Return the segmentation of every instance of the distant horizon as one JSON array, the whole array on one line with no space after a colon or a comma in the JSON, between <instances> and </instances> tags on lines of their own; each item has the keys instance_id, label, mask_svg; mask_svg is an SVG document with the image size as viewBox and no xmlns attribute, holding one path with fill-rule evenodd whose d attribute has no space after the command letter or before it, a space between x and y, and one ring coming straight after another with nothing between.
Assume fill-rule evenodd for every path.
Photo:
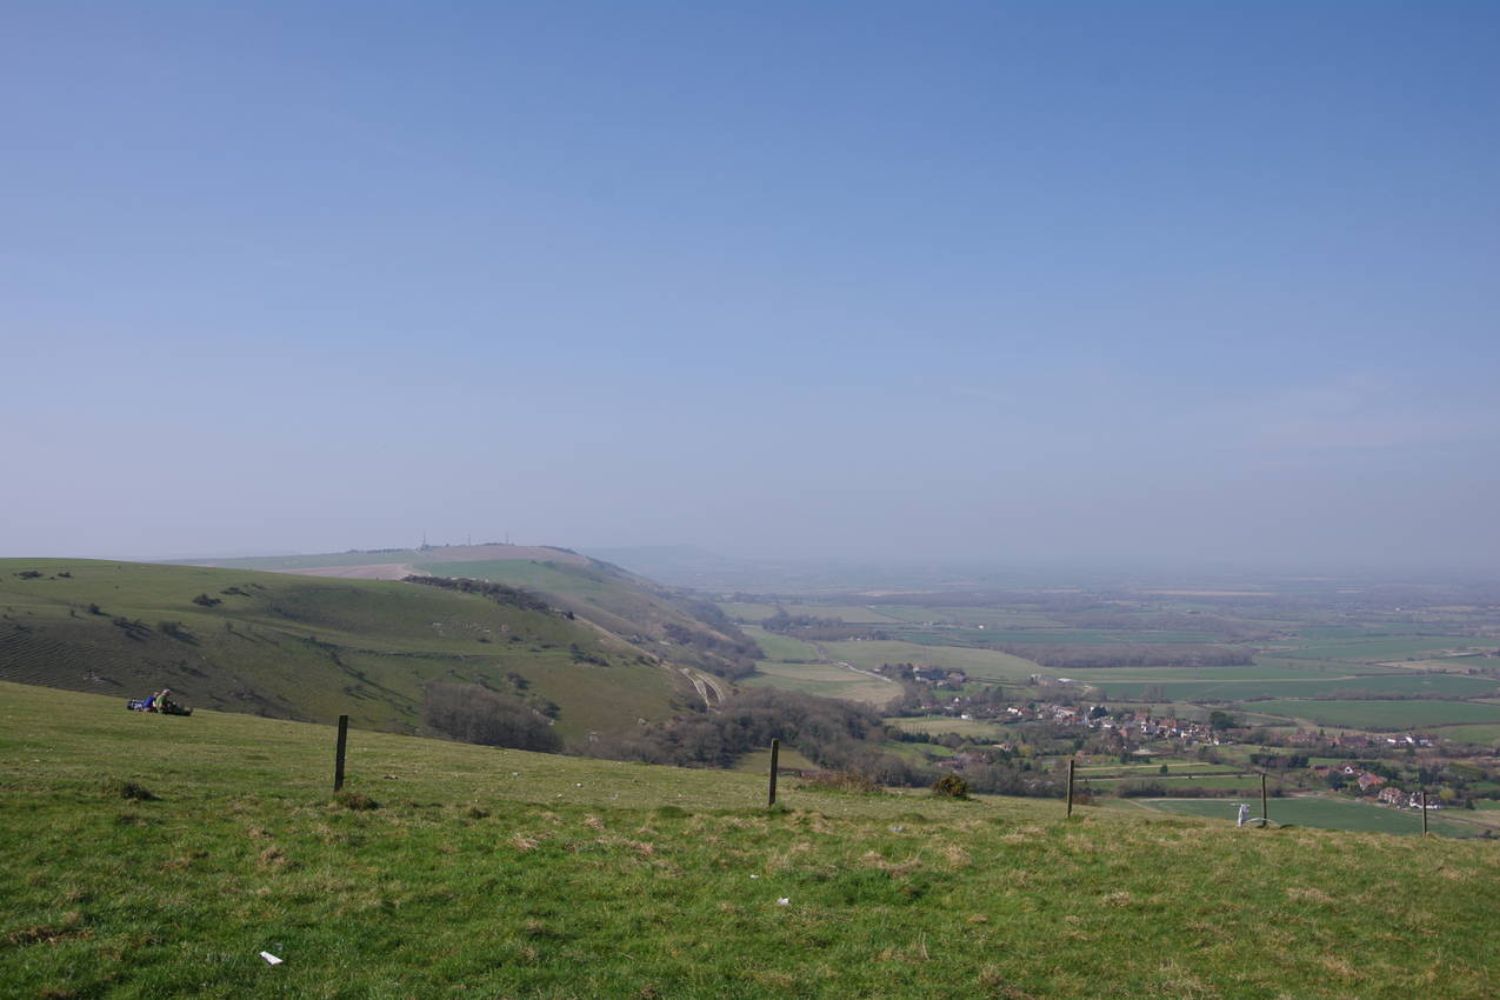
<instances>
[{"instance_id":1,"label":"distant horizon","mask_svg":"<svg viewBox=\"0 0 1500 1000\"><path fill-rule=\"evenodd\" d=\"M1500 280L1500 5L1014 4L599 4L307 5L273 0L254 5L14 5L0 37L0 85L10 97L0 173L0 445L9 479L0 506L0 550L187 559L187 553L343 551L381 538L503 536L606 548L681 543L744 558L1096 568L1483 574L1500 565Z\"/></svg>"},{"instance_id":2,"label":"distant horizon","mask_svg":"<svg viewBox=\"0 0 1500 1000\"><path fill-rule=\"evenodd\" d=\"M934 585L932 578L946 575L986 585L1014 586L1075 585L1080 587L1117 585L1133 577L1139 585L1240 582L1262 584L1308 582L1427 585L1500 583L1500 570L1479 567L1407 566L1234 565L1219 563L1181 564L1141 562L1130 563L1011 560L979 554L878 559L869 556L745 555L712 550L688 543L653 545L570 545L562 542L486 540L478 541L428 541L429 550L497 545L568 550L618 565L651 578L652 573L629 564L638 559L653 565L682 556L714 563L711 568L688 567L682 573L724 573L741 576L819 573L826 576L845 578L850 587L858 586L861 575L871 578L867 586L879 586L878 580L907 577L914 588ZM163 555L105 555L81 553L0 553L6 559L93 559L108 561L172 564L420 551L422 542L410 545L370 545L336 548L223 550Z\"/></svg>"}]
</instances>

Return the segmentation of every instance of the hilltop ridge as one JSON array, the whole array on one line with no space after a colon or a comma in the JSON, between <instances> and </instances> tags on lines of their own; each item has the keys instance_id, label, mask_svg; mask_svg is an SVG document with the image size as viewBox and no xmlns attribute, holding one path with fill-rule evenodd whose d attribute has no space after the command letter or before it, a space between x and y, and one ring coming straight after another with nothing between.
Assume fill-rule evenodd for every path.
<instances>
[{"instance_id":1,"label":"hilltop ridge","mask_svg":"<svg viewBox=\"0 0 1500 1000\"><path fill-rule=\"evenodd\" d=\"M0 679L132 698L169 685L189 704L287 719L326 720L347 712L358 726L406 732L428 732L424 714L430 684L473 685L513 701L544 718L568 744L580 744L592 733L631 732L641 719L662 720L701 702L692 674L531 595L498 584L481 593L377 580L333 579L228 569L67 559L0 559Z\"/></svg>"},{"instance_id":2,"label":"hilltop ridge","mask_svg":"<svg viewBox=\"0 0 1500 1000\"><path fill-rule=\"evenodd\" d=\"M406 549L384 549L322 554L198 561L194 564L316 576L397 579L413 574L475 579L521 587L545 597L551 603L663 661L708 672L731 679L748 675L761 655L759 647L715 605L617 566L562 547L486 543L478 545L430 546Z\"/></svg>"}]
</instances>

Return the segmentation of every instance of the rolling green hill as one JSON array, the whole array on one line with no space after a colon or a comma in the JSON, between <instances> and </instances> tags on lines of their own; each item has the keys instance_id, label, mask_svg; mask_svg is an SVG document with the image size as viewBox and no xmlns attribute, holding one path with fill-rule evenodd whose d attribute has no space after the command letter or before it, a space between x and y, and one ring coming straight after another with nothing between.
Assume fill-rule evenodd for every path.
<instances>
[{"instance_id":1,"label":"rolling green hill","mask_svg":"<svg viewBox=\"0 0 1500 1000\"><path fill-rule=\"evenodd\" d=\"M640 718L661 719L698 697L689 679L620 639L556 611L531 610L478 595L393 581L323 578L210 568L56 559L0 559L0 679L132 698L169 685L190 705L290 719L327 720L347 712L356 726L404 732L421 732L424 686L435 681L476 684L513 693L556 715L556 733L576 744L590 732L630 731Z\"/></svg>"},{"instance_id":2,"label":"rolling green hill","mask_svg":"<svg viewBox=\"0 0 1500 1000\"><path fill-rule=\"evenodd\" d=\"M614 566L563 548L490 544L213 561L213 565L319 576L355 577L370 576L398 579L410 573L478 579L520 587L544 596L547 601L666 661L732 678L749 674L761 653L754 641L743 634L718 607Z\"/></svg>"},{"instance_id":3,"label":"rolling green hill","mask_svg":"<svg viewBox=\"0 0 1500 1000\"><path fill-rule=\"evenodd\" d=\"M867 795L820 791L784 780L780 809L765 810L763 775L653 767L493 749L372 732L351 733L347 795L330 796L332 728L207 711L182 720L125 713L114 700L0 682L0 992L13 996L620 997L1102 997L1493 998L1499 984L1500 854L1494 843L1285 828L1265 831L1135 809L1082 808L1067 822L1060 802L993 798L961 803L920 793Z\"/></svg>"}]
</instances>

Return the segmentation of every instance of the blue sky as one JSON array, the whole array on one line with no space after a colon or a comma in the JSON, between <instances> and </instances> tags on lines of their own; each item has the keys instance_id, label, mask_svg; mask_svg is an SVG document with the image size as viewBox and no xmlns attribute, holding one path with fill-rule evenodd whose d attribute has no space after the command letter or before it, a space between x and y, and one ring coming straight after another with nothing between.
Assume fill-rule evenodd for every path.
<instances>
[{"instance_id":1,"label":"blue sky","mask_svg":"<svg viewBox=\"0 0 1500 1000\"><path fill-rule=\"evenodd\" d=\"M0 433L9 483L0 494L0 553L135 556L322 550L498 536L578 547L686 543L740 555L973 559L1057 565L1476 568L1500 558L1500 329L1500 9L1491 4L1181 4L5 4L0 11Z\"/></svg>"}]
</instances>

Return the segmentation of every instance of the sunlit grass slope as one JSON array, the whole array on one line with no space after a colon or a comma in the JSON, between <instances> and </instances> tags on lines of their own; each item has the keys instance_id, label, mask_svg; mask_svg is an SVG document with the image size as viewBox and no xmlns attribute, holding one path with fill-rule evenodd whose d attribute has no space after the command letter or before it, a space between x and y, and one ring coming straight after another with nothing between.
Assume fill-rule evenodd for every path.
<instances>
[{"instance_id":1,"label":"sunlit grass slope","mask_svg":"<svg viewBox=\"0 0 1500 1000\"><path fill-rule=\"evenodd\" d=\"M351 734L348 789L381 805L364 811L330 799L333 728L206 712L184 719L130 715L109 699L0 683L0 983L11 996L962 997L1494 997L1500 984L1495 898L1500 897L1500 853L1493 844L1295 830L1256 831L1119 809L1064 822L1060 803L1017 800L937 801L923 794L868 796L810 792L784 781L785 812L766 813L761 776L593 762L361 732ZM122 782L144 785L155 801L122 798ZM274 969L256 957L264 949L286 960Z\"/></svg>"},{"instance_id":2,"label":"sunlit grass slope","mask_svg":"<svg viewBox=\"0 0 1500 1000\"><path fill-rule=\"evenodd\" d=\"M248 571L84 560L0 559L0 679L115 695L123 701L170 685L190 705L302 720L329 720L347 712L358 726L408 731L420 729L423 688L430 680L498 684L508 673L524 677L536 695L560 705L559 732L578 741L589 731L633 728L639 719L670 715L674 698L693 694L678 675L639 661L637 651L561 614L524 610L474 595L405 583L314 578Z\"/></svg>"},{"instance_id":3,"label":"sunlit grass slope","mask_svg":"<svg viewBox=\"0 0 1500 1000\"><path fill-rule=\"evenodd\" d=\"M277 571L307 571L318 567L405 566L420 574L485 580L523 588L666 661L733 677L760 654L712 604L698 603L679 592L617 567L565 549L494 545L460 546L215 561L219 566Z\"/></svg>"}]
</instances>

